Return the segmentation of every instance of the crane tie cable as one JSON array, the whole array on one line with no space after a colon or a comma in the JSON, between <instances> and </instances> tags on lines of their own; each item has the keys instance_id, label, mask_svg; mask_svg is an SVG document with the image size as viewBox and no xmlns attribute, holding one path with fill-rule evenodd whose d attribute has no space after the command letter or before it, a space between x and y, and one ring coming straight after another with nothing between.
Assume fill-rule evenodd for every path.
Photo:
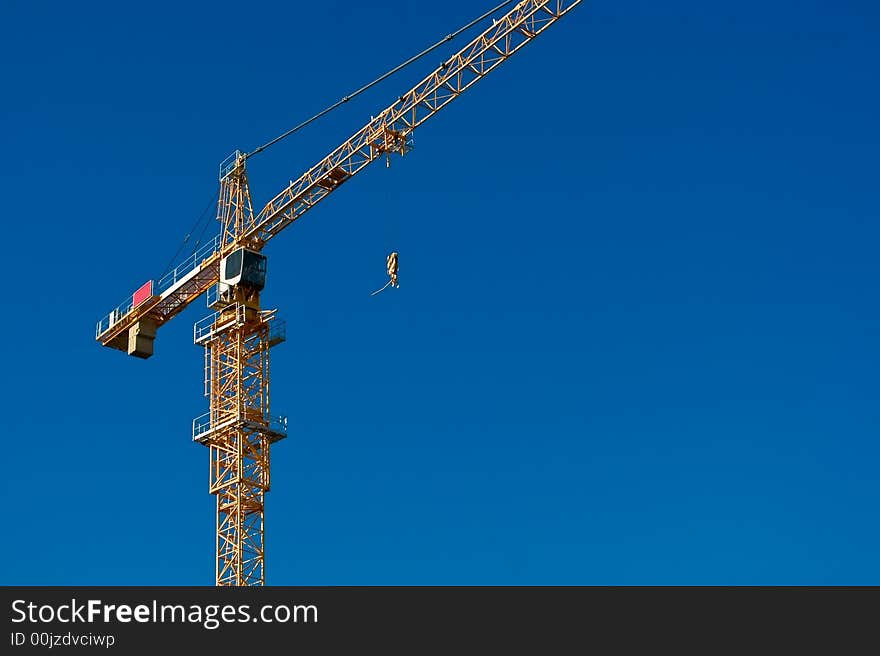
<instances>
[{"instance_id":1,"label":"crane tie cable","mask_svg":"<svg viewBox=\"0 0 880 656\"><path fill-rule=\"evenodd\" d=\"M219 195L219 191L214 193L211 199L206 206L195 223L185 235L180 245L175 253L169 261L165 269L159 277L160 280L171 271L190 238L194 234L204 220L205 222L198 237L193 248L193 253L196 251L210 223L206 219L209 215L209 211L212 206L216 204Z\"/></svg>"},{"instance_id":2,"label":"crane tie cable","mask_svg":"<svg viewBox=\"0 0 880 656\"><path fill-rule=\"evenodd\" d=\"M507 5L511 4L516 0L506 0L456 31L448 35L438 42L407 60L369 83L354 91L310 118L297 125L289 130L252 151L244 156L245 160L261 152L305 127L325 115L336 109L367 90L420 59L439 47L452 40L475 25L484 20Z\"/></svg>"}]
</instances>

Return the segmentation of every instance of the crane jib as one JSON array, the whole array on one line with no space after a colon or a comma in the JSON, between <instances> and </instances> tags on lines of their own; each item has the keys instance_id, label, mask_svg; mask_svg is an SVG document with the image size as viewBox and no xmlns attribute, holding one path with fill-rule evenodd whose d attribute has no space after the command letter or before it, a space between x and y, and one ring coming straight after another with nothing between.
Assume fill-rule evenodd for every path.
<instances>
[{"instance_id":1,"label":"crane jib","mask_svg":"<svg viewBox=\"0 0 880 656\"><path fill-rule=\"evenodd\" d=\"M581 0L524 0L453 55L376 117L266 204L260 212L242 223L241 229L227 244L218 236L153 286L154 293L143 299L142 288L99 321L96 328L96 339L104 345L126 350L127 336L143 321L159 327L218 282L217 269L221 256L240 244L258 250L275 236L369 164L392 153L403 154L412 149L412 134L414 130L581 2ZM243 174L246 155L237 152L225 162L221 178Z\"/></svg>"}]
</instances>

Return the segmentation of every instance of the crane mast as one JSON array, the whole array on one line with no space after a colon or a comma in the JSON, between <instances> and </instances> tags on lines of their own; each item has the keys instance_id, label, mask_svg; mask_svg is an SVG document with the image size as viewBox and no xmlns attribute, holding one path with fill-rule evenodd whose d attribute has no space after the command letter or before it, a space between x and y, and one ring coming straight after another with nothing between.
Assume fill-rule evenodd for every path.
<instances>
[{"instance_id":1,"label":"crane mast","mask_svg":"<svg viewBox=\"0 0 880 656\"><path fill-rule=\"evenodd\" d=\"M271 200L256 215L253 210L246 170L249 155L237 151L221 164L217 216L220 226L219 235L157 281L149 281L97 323L96 339L102 344L145 359L152 355L156 330L205 292L214 314L195 324L194 341L205 348L205 394L209 400L209 412L193 421L193 440L210 447L210 491L216 498L216 585L263 585L265 581L265 496L270 488L270 446L287 436L287 418L271 414L269 350L286 339L284 323L276 319L276 310L262 310L259 297L265 283L266 259L260 252L271 239L372 162L409 151L414 130L580 3L582 0L524 0L437 68Z\"/></svg>"},{"instance_id":2,"label":"crane mast","mask_svg":"<svg viewBox=\"0 0 880 656\"><path fill-rule=\"evenodd\" d=\"M284 323L276 320L276 310L262 311L260 305L260 296L265 276L265 258L252 251L241 248L221 261L220 281L240 278L236 284L220 282L210 303L218 312L195 325L194 341L205 348L205 394L209 400L209 413L194 422L193 438L210 449L209 491L216 498L215 581L218 586L265 585L265 552L264 545L265 495L270 489L270 445L286 436L286 418L270 414L270 348L284 341ZM221 244L247 245L246 241L236 239L253 219L253 215L243 158L235 154L230 164L221 166L218 218L221 225ZM248 258L253 270L248 274Z\"/></svg>"}]
</instances>

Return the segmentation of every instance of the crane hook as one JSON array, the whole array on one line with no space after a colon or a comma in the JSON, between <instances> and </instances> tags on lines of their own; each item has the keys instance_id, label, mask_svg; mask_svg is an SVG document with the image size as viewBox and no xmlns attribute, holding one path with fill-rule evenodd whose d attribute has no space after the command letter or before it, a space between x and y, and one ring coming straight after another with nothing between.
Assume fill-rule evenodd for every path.
<instances>
[{"instance_id":1,"label":"crane hook","mask_svg":"<svg viewBox=\"0 0 880 656\"><path fill-rule=\"evenodd\" d=\"M386 257L386 269L389 276L389 281L381 288L373 292L371 296L377 294L390 286L399 288L398 277L398 253L395 250Z\"/></svg>"}]
</instances>

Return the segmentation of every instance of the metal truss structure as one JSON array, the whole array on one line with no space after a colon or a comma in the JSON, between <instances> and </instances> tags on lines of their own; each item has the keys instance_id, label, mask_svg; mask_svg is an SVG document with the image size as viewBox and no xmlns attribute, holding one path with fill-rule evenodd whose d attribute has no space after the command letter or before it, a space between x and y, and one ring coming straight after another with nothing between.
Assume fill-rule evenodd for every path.
<instances>
[{"instance_id":1,"label":"metal truss structure","mask_svg":"<svg viewBox=\"0 0 880 656\"><path fill-rule=\"evenodd\" d=\"M284 323L275 320L275 310L260 310L259 288L221 284L221 266L237 248L259 253L271 239L372 162L395 153L403 155L411 149L414 130L574 8L582 0L523 0L391 105L266 204L258 214L253 213L246 171L248 155L237 151L221 165L218 213L220 231L216 238L157 281L149 281L97 323L96 338L101 344L144 358L151 357L156 330L207 291L210 306L218 312L195 325L195 342L205 348L205 391L209 399L209 413L193 421L193 439L210 448L210 490L217 502L216 585L261 585L265 583L265 496L270 487L270 445L286 436L286 419L270 415L269 348L284 340Z\"/></svg>"},{"instance_id":2,"label":"metal truss structure","mask_svg":"<svg viewBox=\"0 0 880 656\"><path fill-rule=\"evenodd\" d=\"M210 448L210 493L216 496L217 519L216 534L216 585L261 585L265 583L264 535L265 495L270 489L270 445L286 436L286 420L270 413L269 383L270 379L269 349L284 340L283 324L274 324L275 311L261 311L250 304L232 303L202 324L196 324L195 342L205 347L205 380L210 409L207 419L194 422L194 440Z\"/></svg>"},{"instance_id":3,"label":"metal truss structure","mask_svg":"<svg viewBox=\"0 0 880 656\"><path fill-rule=\"evenodd\" d=\"M136 304L129 298L98 323L96 337L103 345L126 350L128 332L145 318L158 327L169 320L216 283L219 260L241 242L248 242L260 248L285 227L297 219L371 162L392 152L404 154L415 129L574 8L582 0L527 0L520 3L399 99L275 197L248 224L224 226L223 238L216 241L214 250L206 250L171 272L165 285L154 286L153 294ZM236 152L229 163L235 169L244 166L246 155ZM233 241L228 240L226 231L230 228Z\"/></svg>"}]
</instances>

